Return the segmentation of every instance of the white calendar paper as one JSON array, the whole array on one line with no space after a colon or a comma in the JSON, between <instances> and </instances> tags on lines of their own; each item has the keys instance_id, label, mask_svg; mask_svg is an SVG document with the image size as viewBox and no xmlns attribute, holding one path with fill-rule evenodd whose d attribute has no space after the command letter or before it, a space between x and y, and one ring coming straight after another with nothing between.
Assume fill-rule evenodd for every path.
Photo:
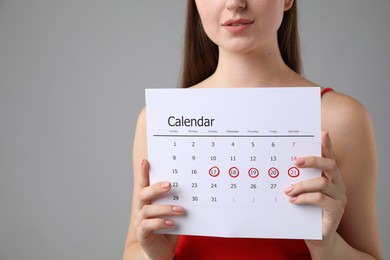
<instances>
[{"instance_id":1,"label":"white calendar paper","mask_svg":"<svg viewBox=\"0 0 390 260\"><path fill-rule=\"evenodd\" d=\"M294 205L289 202L289 197L284 194L284 189L290 185L309 178L319 177L322 173L315 169L299 169L295 167L293 161L295 157L310 156L321 156L321 120L320 87L292 88L238 88L180 89L146 89L146 96L148 157L151 166L150 171L151 183L169 180L172 184L172 191L152 203L156 204L184 206L186 212L185 216L171 217L176 223L176 228L161 231L162 233L228 237L265 238L322 239L322 213L320 207L304 205Z\"/></svg>"}]
</instances>

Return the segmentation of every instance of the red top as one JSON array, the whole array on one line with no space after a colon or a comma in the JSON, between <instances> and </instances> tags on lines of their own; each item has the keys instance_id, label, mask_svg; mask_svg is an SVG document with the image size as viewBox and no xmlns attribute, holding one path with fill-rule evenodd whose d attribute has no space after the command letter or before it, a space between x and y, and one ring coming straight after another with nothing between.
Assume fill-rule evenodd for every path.
<instances>
[{"instance_id":1,"label":"red top","mask_svg":"<svg viewBox=\"0 0 390 260\"><path fill-rule=\"evenodd\" d=\"M239 238L225 238L215 237L189 236L181 235L176 249L175 260L192 260L223 259L270 259L275 260L298 259L302 260L311 259L310 253L304 241L305 240L277 239L261 239ZM324 88L321 92L321 96L328 92L334 90L331 88Z\"/></svg>"},{"instance_id":2,"label":"red top","mask_svg":"<svg viewBox=\"0 0 390 260\"><path fill-rule=\"evenodd\" d=\"M175 260L187 260L228 259L237 259L241 260L252 259L282 260L301 259L299 260L311 259L310 253L304 241L300 240L274 239L262 239L240 238L226 238L212 237L184 236L180 236L178 245L176 249Z\"/></svg>"},{"instance_id":3,"label":"red top","mask_svg":"<svg viewBox=\"0 0 390 260\"><path fill-rule=\"evenodd\" d=\"M321 92L321 97L326 93L330 91L333 91L333 89L328 87L326 88L324 88Z\"/></svg>"}]
</instances>

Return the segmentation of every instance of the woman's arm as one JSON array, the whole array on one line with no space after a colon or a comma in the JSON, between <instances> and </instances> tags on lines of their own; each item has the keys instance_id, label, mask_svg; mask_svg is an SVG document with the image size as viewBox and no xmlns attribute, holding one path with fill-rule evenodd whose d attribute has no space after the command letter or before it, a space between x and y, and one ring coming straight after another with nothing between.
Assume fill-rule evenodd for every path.
<instances>
[{"instance_id":1,"label":"woman's arm","mask_svg":"<svg viewBox=\"0 0 390 260\"><path fill-rule=\"evenodd\" d=\"M155 234L154 231L165 228L170 228L174 226L174 222L165 217L172 215L179 215L183 214L183 209L178 206L161 206L151 205L151 201L156 198L169 191L171 188L170 182L161 182L150 185L149 180L149 163L147 159L146 122L146 114L144 108L139 117L135 134L133 154L134 179L133 184L133 200L132 204L130 224L124 250L123 259L173 259L178 237L173 235Z\"/></svg>"},{"instance_id":2,"label":"woman's arm","mask_svg":"<svg viewBox=\"0 0 390 260\"><path fill-rule=\"evenodd\" d=\"M364 107L353 99L338 93L328 93L323 99L323 129L329 130L330 138L325 135L323 139L323 158L308 157L297 162L299 167L320 168L324 173L320 180L314 180L297 183L288 195L294 197L293 203L300 204L311 204L321 206L323 211L323 241L305 241L314 259L382 259L377 221L376 192L377 165L374 136L369 115Z\"/></svg>"}]
</instances>

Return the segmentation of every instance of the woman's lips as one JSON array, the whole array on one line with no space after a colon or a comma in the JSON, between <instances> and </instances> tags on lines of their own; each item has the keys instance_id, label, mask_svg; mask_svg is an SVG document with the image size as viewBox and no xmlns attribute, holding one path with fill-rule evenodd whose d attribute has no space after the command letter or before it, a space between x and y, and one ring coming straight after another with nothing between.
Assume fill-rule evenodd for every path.
<instances>
[{"instance_id":1,"label":"woman's lips","mask_svg":"<svg viewBox=\"0 0 390 260\"><path fill-rule=\"evenodd\" d=\"M221 25L224 26L233 26L246 25L254 23L254 21L249 19L231 19L226 21Z\"/></svg>"},{"instance_id":2,"label":"woman's lips","mask_svg":"<svg viewBox=\"0 0 390 260\"><path fill-rule=\"evenodd\" d=\"M250 25L254 23L254 21L253 20L245 19L232 19L223 23L222 26L228 31L232 33L237 33L242 32L246 30L250 27Z\"/></svg>"}]
</instances>

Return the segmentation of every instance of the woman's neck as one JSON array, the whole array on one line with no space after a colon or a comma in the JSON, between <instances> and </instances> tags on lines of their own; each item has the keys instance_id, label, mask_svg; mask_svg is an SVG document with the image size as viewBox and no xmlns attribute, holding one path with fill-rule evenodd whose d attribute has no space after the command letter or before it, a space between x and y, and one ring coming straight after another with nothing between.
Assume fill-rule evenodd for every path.
<instances>
[{"instance_id":1,"label":"woman's neck","mask_svg":"<svg viewBox=\"0 0 390 260\"><path fill-rule=\"evenodd\" d=\"M308 81L292 70L284 63L278 49L269 51L264 52L237 53L228 52L222 49L220 49L217 69L213 75L203 83L208 87L269 87L292 86L309 86L314 84Z\"/></svg>"}]
</instances>

